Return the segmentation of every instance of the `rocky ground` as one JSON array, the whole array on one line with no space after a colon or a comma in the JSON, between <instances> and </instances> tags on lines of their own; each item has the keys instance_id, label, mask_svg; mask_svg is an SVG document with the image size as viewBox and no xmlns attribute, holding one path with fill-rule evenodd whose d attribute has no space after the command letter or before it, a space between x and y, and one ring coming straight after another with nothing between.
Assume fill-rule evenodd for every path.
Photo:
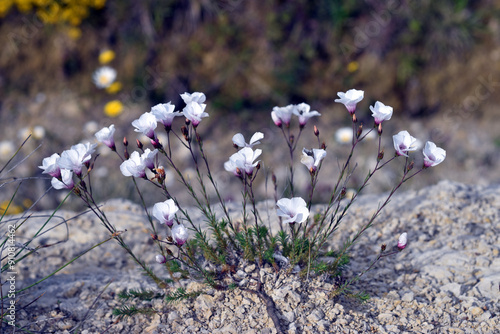
<instances>
[{"instance_id":1,"label":"rocky ground","mask_svg":"<svg viewBox=\"0 0 500 334\"><path fill-rule=\"evenodd\" d=\"M265 282L264 289L274 301L282 332L287 333L493 333L500 327L500 256L500 185L472 186L443 180L435 186L398 193L352 251L352 265L345 274L350 278L367 268L376 256L383 242L392 247L401 232L408 232L408 248L394 256L382 259L354 285L355 291L367 291L372 298L364 303L344 297L332 299L328 297L334 282L324 277L316 277L310 281L266 267L259 270L247 264L236 275L250 283L259 276ZM19 309L16 314L16 325L23 329L45 333L73 333L77 328L83 333L277 333L262 301L254 294L237 289L233 291L217 291L204 289L205 293L192 300L166 306L161 300L142 303L153 307L159 312L154 315L142 315L119 320L112 315L112 310L122 304L117 295L120 290L134 288L153 289L155 285L143 277L123 251L116 245L109 242L86 254L59 273L25 292L18 301ZM60 212L49 224L53 229L33 241L32 246L61 242L55 246L40 250L38 255L23 260L18 266L18 287L23 287L55 269L105 237L104 230L92 215L86 214L64 222L76 214L71 212ZM128 229L123 238L160 274L162 268L153 261L155 255L141 208L127 201L113 200L104 205L111 221L120 229ZM385 195L366 195L360 197L349 213L340 229L331 241L333 247L338 245L369 219ZM40 214L29 219L29 225L17 232L18 241L31 236L45 220ZM197 282L185 283L189 292L201 288ZM3 328L7 333L13 330L4 324ZM264 210L267 203L261 203Z\"/></svg>"}]
</instances>

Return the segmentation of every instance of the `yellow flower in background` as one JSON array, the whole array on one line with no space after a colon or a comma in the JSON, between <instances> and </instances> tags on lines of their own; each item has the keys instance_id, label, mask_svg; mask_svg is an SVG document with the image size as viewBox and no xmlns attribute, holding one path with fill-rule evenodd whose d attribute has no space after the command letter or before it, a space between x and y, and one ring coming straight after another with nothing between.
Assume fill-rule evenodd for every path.
<instances>
[{"instance_id":1,"label":"yellow flower in background","mask_svg":"<svg viewBox=\"0 0 500 334\"><path fill-rule=\"evenodd\" d=\"M348 72L352 73L358 70L359 68L359 63L356 61L352 61L348 64L347 68Z\"/></svg>"},{"instance_id":2,"label":"yellow flower in background","mask_svg":"<svg viewBox=\"0 0 500 334\"><path fill-rule=\"evenodd\" d=\"M29 208L33 205L33 201L31 199L27 198L25 198L22 202L23 207L28 208Z\"/></svg>"},{"instance_id":3,"label":"yellow flower in background","mask_svg":"<svg viewBox=\"0 0 500 334\"><path fill-rule=\"evenodd\" d=\"M69 27L67 31L68 36L74 40L78 40L81 37L82 33L81 29L77 27Z\"/></svg>"},{"instance_id":4,"label":"yellow flower in background","mask_svg":"<svg viewBox=\"0 0 500 334\"><path fill-rule=\"evenodd\" d=\"M111 50L104 50L106 51L102 51L99 55L99 63L103 65L104 65L112 61L115 57L115 52Z\"/></svg>"},{"instance_id":5,"label":"yellow flower in background","mask_svg":"<svg viewBox=\"0 0 500 334\"><path fill-rule=\"evenodd\" d=\"M106 116L111 117L116 117L122 113L123 111L123 104L118 100L113 100L109 102L104 106L104 112Z\"/></svg>"},{"instance_id":6,"label":"yellow flower in background","mask_svg":"<svg viewBox=\"0 0 500 334\"><path fill-rule=\"evenodd\" d=\"M13 215L18 214L23 212L23 208L21 206L15 205L9 201L5 201L1 203L0 204L0 214Z\"/></svg>"},{"instance_id":7,"label":"yellow flower in background","mask_svg":"<svg viewBox=\"0 0 500 334\"><path fill-rule=\"evenodd\" d=\"M113 82L111 85L106 88L107 93L112 94L114 94L118 92L122 89L122 84L119 82Z\"/></svg>"},{"instance_id":8,"label":"yellow flower in background","mask_svg":"<svg viewBox=\"0 0 500 334\"><path fill-rule=\"evenodd\" d=\"M13 0L3 0L5 1L0 1L0 17L4 17L10 9L13 4Z\"/></svg>"}]
</instances>

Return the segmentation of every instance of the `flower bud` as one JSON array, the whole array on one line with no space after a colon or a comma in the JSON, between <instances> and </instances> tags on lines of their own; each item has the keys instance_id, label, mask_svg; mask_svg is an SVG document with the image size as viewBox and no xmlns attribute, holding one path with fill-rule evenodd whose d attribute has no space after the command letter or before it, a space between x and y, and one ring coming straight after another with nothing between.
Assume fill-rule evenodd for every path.
<instances>
[{"instance_id":1,"label":"flower bud","mask_svg":"<svg viewBox=\"0 0 500 334\"><path fill-rule=\"evenodd\" d=\"M183 135L185 140L188 141L189 141L189 134L188 130L186 126L182 126L181 128L181 132Z\"/></svg>"},{"instance_id":2,"label":"flower bud","mask_svg":"<svg viewBox=\"0 0 500 334\"><path fill-rule=\"evenodd\" d=\"M398 240L398 242L397 247L400 249L398 250L402 250L406 247L407 243L407 233L405 232L401 234Z\"/></svg>"},{"instance_id":3,"label":"flower bud","mask_svg":"<svg viewBox=\"0 0 500 334\"><path fill-rule=\"evenodd\" d=\"M125 146L124 152L124 156L125 160L127 160L131 157L130 156L126 147Z\"/></svg>"},{"instance_id":4,"label":"flower bud","mask_svg":"<svg viewBox=\"0 0 500 334\"><path fill-rule=\"evenodd\" d=\"M377 129L379 136L382 135L382 131L383 133L382 128L382 123L378 124L378 129Z\"/></svg>"},{"instance_id":5,"label":"flower bud","mask_svg":"<svg viewBox=\"0 0 500 334\"><path fill-rule=\"evenodd\" d=\"M382 151L384 150L380 151L377 157L378 162L379 161L383 160L384 156L384 151Z\"/></svg>"},{"instance_id":6,"label":"flower bud","mask_svg":"<svg viewBox=\"0 0 500 334\"><path fill-rule=\"evenodd\" d=\"M340 194L340 199L343 199L346 195L346 189L347 188L343 187Z\"/></svg>"},{"instance_id":7,"label":"flower bud","mask_svg":"<svg viewBox=\"0 0 500 334\"><path fill-rule=\"evenodd\" d=\"M151 139L151 143L154 148L157 149L162 149L163 147L157 138L156 140Z\"/></svg>"},{"instance_id":8,"label":"flower bud","mask_svg":"<svg viewBox=\"0 0 500 334\"><path fill-rule=\"evenodd\" d=\"M357 118L355 114L356 113L352 113L352 121L353 123L357 123Z\"/></svg>"},{"instance_id":9,"label":"flower bud","mask_svg":"<svg viewBox=\"0 0 500 334\"><path fill-rule=\"evenodd\" d=\"M255 168L258 170L262 167L261 166L260 161Z\"/></svg>"},{"instance_id":10,"label":"flower bud","mask_svg":"<svg viewBox=\"0 0 500 334\"><path fill-rule=\"evenodd\" d=\"M321 149L325 150L326 149L326 145L325 142L322 142L321 147Z\"/></svg>"},{"instance_id":11,"label":"flower bud","mask_svg":"<svg viewBox=\"0 0 500 334\"><path fill-rule=\"evenodd\" d=\"M362 123L361 126L360 124L357 130L356 137L357 138L359 138L361 136L363 128L363 127Z\"/></svg>"},{"instance_id":12,"label":"flower bud","mask_svg":"<svg viewBox=\"0 0 500 334\"><path fill-rule=\"evenodd\" d=\"M162 264L166 263L166 259L165 256L164 256L160 254L156 255L155 259L157 263Z\"/></svg>"},{"instance_id":13,"label":"flower bud","mask_svg":"<svg viewBox=\"0 0 500 334\"><path fill-rule=\"evenodd\" d=\"M137 139L136 138L136 143L138 148L141 150L143 150L143 146L142 142L141 142Z\"/></svg>"},{"instance_id":14,"label":"flower bud","mask_svg":"<svg viewBox=\"0 0 500 334\"><path fill-rule=\"evenodd\" d=\"M128 145L128 141L126 137L125 136L123 140L123 144L126 148Z\"/></svg>"},{"instance_id":15,"label":"flower bud","mask_svg":"<svg viewBox=\"0 0 500 334\"><path fill-rule=\"evenodd\" d=\"M407 171L411 171L412 170L414 166L414 162L412 161L407 167Z\"/></svg>"},{"instance_id":16,"label":"flower bud","mask_svg":"<svg viewBox=\"0 0 500 334\"><path fill-rule=\"evenodd\" d=\"M381 246L381 250L383 253L386 249L386 244L382 244Z\"/></svg>"},{"instance_id":17,"label":"flower bud","mask_svg":"<svg viewBox=\"0 0 500 334\"><path fill-rule=\"evenodd\" d=\"M316 125L314 125L314 132L315 136L317 136L318 137L320 132L319 131Z\"/></svg>"}]
</instances>

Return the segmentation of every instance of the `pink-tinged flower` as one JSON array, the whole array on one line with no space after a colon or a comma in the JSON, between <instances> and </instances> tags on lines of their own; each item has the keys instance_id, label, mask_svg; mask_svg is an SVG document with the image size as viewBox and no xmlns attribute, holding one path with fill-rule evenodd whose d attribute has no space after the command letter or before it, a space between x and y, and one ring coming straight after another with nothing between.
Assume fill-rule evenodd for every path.
<instances>
[{"instance_id":1,"label":"pink-tinged flower","mask_svg":"<svg viewBox=\"0 0 500 334\"><path fill-rule=\"evenodd\" d=\"M59 190L64 189L71 189L74 187L73 176L73 172L69 170L65 169L61 169L61 180L55 177L52 178L51 183L53 187L54 188Z\"/></svg>"},{"instance_id":2,"label":"pink-tinged flower","mask_svg":"<svg viewBox=\"0 0 500 334\"><path fill-rule=\"evenodd\" d=\"M405 232L401 234L398 240L398 242L397 247L401 250L402 250L406 247L407 243L407 233Z\"/></svg>"},{"instance_id":3,"label":"pink-tinged flower","mask_svg":"<svg viewBox=\"0 0 500 334\"><path fill-rule=\"evenodd\" d=\"M279 107L275 106L272 111L271 114L272 119L276 126L281 127L282 123L283 123L287 126L289 126L294 107L294 105L290 105L283 107Z\"/></svg>"},{"instance_id":4,"label":"pink-tinged flower","mask_svg":"<svg viewBox=\"0 0 500 334\"><path fill-rule=\"evenodd\" d=\"M284 198L278 200L277 205L277 215L284 218L284 223L301 223L305 221L309 215L309 211L306 202L300 197L295 197L290 199Z\"/></svg>"},{"instance_id":5,"label":"pink-tinged flower","mask_svg":"<svg viewBox=\"0 0 500 334\"><path fill-rule=\"evenodd\" d=\"M185 92L185 93L180 95L186 105L190 103L191 102L195 102L199 104L203 104L205 102L206 98L205 94L200 92L189 93Z\"/></svg>"},{"instance_id":6,"label":"pink-tinged flower","mask_svg":"<svg viewBox=\"0 0 500 334\"><path fill-rule=\"evenodd\" d=\"M188 231L184 226L183 224L174 224L174 225L171 230L172 237L178 246L181 246L187 241L188 237Z\"/></svg>"},{"instance_id":7,"label":"pink-tinged flower","mask_svg":"<svg viewBox=\"0 0 500 334\"><path fill-rule=\"evenodd\" d=\"M408 133L408 131L400 131L398 134L393 136L393 141L396 152L397 155L404 156L408 157L408 152L416 150L417 146L417 140Z\"/></svg>"},{"instance_id":8,"label":"pink-tinged flower","mask_svg":"<svg viewBox=\"0 0 500 334\"><path fill-rule=\"evenodd\" d=\"M141 155L141 159L143 163L146 167L150 169L154 169L155 167L155 162L158 151L157 149L156 149L152 151L148 148L146 149L145 149L143 154Z\"/></svg>"},{"instance_id":9,"label":"pink-tinged flower","mask_svg":"<svg viewBox=\"0 0 500 334\"><path fill-rule=\"evenodd\" d=\"M372 116L374 117L375 123L375 124L380 125L383 121L392 119L391 118L393 113L393 108L389 106L384 105L381 101L377 101L374 106L370 106L370 110L372 111Z\"/></svg>"},{"instance_id":10,"label":"pink-tinged flower","mask_svg":"<svg viewBox=\"0 0 500 334\"><path fill-rule=\"evenodd\" d=\"M321 116L320 112L314 111L310 111L310 106L305 103L301 103L293 107L293 114L297 115L299 119L299 123L301 127L305 126L309 119L310 118L316 116Z\"/></svg>"},{"instance_id":11,"label":"pink-tinged flower","mask_svg":"<svg viewBox=\"0 0 500 334\"><path fill-rule=\"evenodd\" d=\"M145 178L146 176L145 170L146 166L137 151L134 151L130 156L130 158L126 160L120 165L120 169L123 175L127 177L130 176L136 177Z\"/></svg>"},{"instance_id":12,"label":"pink-tinged flower","mask_svg":"<svg viewBox=\"0 0 500 334\"><path fill-rule=\"evenodd\" d=\"M162 254L157 254L155 257L156 262L160 264L162 264L166 263L166 259L165 256L161 255Z\"/></svg>"},{"instance_id":13,"label":"pink-tinged flower","mask_svg":"<svg viewBox=\"0 0 500 334\"><path fill-rule=\"evenodd\" d=\"M158 104L151 108L151 112L155 117L158 122L162 123L165 127L170 128L173 121L174 117L181 116L182 116L182 113L178 111L175 111L175 105L172 105L171 102L167 102L169 103L162 104Z\"/></svg>"},{"instance_id":14,"label":"pink-tinged flower","mask_svg":"<svg viewBox=\"0 0 500 334\"><path fill-rule=\"evenodd\" d=\"M438 147L432 142L428 141L428 143L427 141L423 150L424 160L424 166L427 167L432 167L437 165L444 161L446 157L446 151L443 149Z\"/></svg>"},{"instance_id":15,"label":"pink-tinged flower","mask_svg":"<svg viewBox=\"0 0 500 334\"><path fill-rule=\"evenodd\" d=\"M319 165L324 158L325 158L327 153L324 149L315 149L309 150L305 148L302 150L303 155L301 158L301 163L305 165L311 172L315 172L319 166Z\"/></svg>"},{"instance_id":16,"label":"pink-tinged flower","mask_svg":"<svg viewBox=\"0 0 500 334\"><path fill-rule=\"evenodd\" d=\"M95 137L96 137L98 141L104 144L113 150L113 151L116 150L114 138L113 138L115 130L114 126L113 124L108 127L105 127L96 133L95 132Z\"/></svg>"},{"instance_id":17,"label":"pink-tinged flower","mask_svg":"<svg viewBox=\"0 0 500 334\"><path fill-rule=\"evenodd\" d=\"M55 153L49 157L44 158L42 162L42 166L38 166L39 168L43 170L42 174L48 174L53 177L57 178L61 177L61 172L58 163L60 157L59 154Z\"/></svg>"},{"instance_id":18,"label":"pink-tinged flower","mask_svg":"<svg viewBox=\"0 0 500 334\"><path fill-rule=\"evenodd\" d=\"M257 149L254 152L250 147L245 147L236 153L231 156L229 160L241 171L249 175L253 173L254 168L258 165L259 161L254 161L259 157L263 150Z\"/></svg>"},{"instance_id":19,"label":"pink-tinged flower","mask_svg":"<svg viewBox=\"0 0 500 334\"><path fill-rule=\"evenodd\" d=\"M344 104L350 114L354 114L355 112L357 103L361 101L363 99L364 95L364 91L361 90L351 89L346 92L338 92L339 99L336 99L335 102Z\"/></svg>"},{"instance_id":20,"label":"pink-tinged flower","mask_svg":"<svg viewBox=\"0 0 500 334\"><path fill-rule=\"evenodd\" d=\"M93 80L95 84L98 88L108 88L115 81L117 73L114 69L108 66L103 66L96 70L93 75Z\"/></svg>"},{"instance_id":21,"label":"pink-tinged flower","mask_svg":"<svg viewBox=\"0 0 500 334\"><path fill-rule=\"evenodd\" d=\"M156 203L153 208L153 216L157 218L161 224L165 224L172 227L175 217L176 212L179 210L175 203L173 199L169 199L163 202Z\"/></svg>"},{"instance_id":22,"label":"pink-tinged flower","mask_svg":"<svg viewBox=\"0 0 500 334\"><path fill-rule=\"evenodd\" d=\"M82 172L82 166L91 159L91 154L94 153L97 144L89 144L91 143L81 144L82 143L72 146L70 150L66 150L62 152L61 156L58 161L58 164L61 169L67 169L73 171L76 175L80 176Z\"/></svg>"},{"instance_id":23,"label":"pink-tinged flower","mask_svg":"<svg viewBox=\"0 0 500 334\"><path fill-rule=\"evenodd\" d=\"M241 148L246 147L250 147L250 148L258 144L260 144L260 139L264 138L264 134L260 132L256 132L251 138L249 143L246 143L243 135L240 133L235 134L232 138L233 144Z\"/></svg>"},{"instance_id":24,"label":"pink-tinged flower","mask_svg":"<svg viewBox=\"0 0 500 334\"><path fill-rule=\"evenodd\" d=\"M182 113L188 120L192 122L193 126L195 127L201 122L202 118L207 117L210 115L204 111L206 107L206 104L201 104L197 102L193 101L187 104Z\"/></svg>"},{"instance_id":25,"label":"pink-tinged flower","mask_svg":"<svg viewBox=\"0 0 500 334\"><path fill-rule=\"evenodd\" d=\"M133 121L131 125L135 127L134 131L142 133L149 138L154 140L155 139L155 135L154 130L156 129L157 125L157 121L155 116L151 113L145 113L140 116L140 118Z\"/></svg>"}]
</instances>

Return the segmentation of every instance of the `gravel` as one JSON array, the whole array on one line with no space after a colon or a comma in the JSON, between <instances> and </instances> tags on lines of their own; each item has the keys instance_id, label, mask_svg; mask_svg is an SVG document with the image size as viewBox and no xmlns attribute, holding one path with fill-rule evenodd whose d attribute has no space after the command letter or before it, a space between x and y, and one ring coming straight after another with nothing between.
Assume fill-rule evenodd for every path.
<instances>
[{"instance_id":1,"label":"gravel","mask_svg":"<svg viewBox=\"0 0 500 334\"><path fill-rule=\"evenodd\" d=\"M478 186L443 181L438 184L416 191L397 193L373 226L352 249L351 265L345 273L347 279L366 269L377 255L382 244L395 245L400 233L407 232L409 242L405 250L380 261L353 286L353 292L365 291L372 297L364 304L346 296L331 298L328 293L336 286L331 278L320 276L307 280L269 267L259 268L249 263L236 270L235 276L250 287L258 276L265 282L264 289L274 302L283 333L495 333L500 327L499 287L500 279L500 185ZM140 315L119 320L111 312L122 304L116 294L123 289L154 289L155 285L142 275L122 250L110 241L86 254L54 276L30 289L20 297L16 305L26 305L36 299L31 305L16 311L16 325L32 331L70 333L78 326L82 333L104 332L109 333L277 333L263 303L257 295L242 290L220 291L206 288L196 282L182 282L189 292L202 289L205 293L191 300L168 305L159 299L137 305L154 307L158 312L153 315ZM86 214L62 224L55 220L48 224L54 228L44 235L35 239L32 246L60 242L54 246L40 250L38 255L27 258L18 264L18 288L26 286L47 274L105 237L104 230L92 215ZM137 254L141 254L145 261L160 275L162 267L154 261L154 248L147 227L147 221L138 206L124 200L107 201L104 207L110 220L121 230L127 230L123 236ZM330 243L333 248L339 245L371 217L384 195L359 196ZM44 219L33 217L17 234L18 241L33 235ZM275 218L270 201L258 204L265 213L268 206L272 222ZM71 212L59 212L62 219L76 216ZM231 204L232 214L237 215L237 203ZM13 330L4 324L2 329Z\"/></svg>"}]
</instances>

